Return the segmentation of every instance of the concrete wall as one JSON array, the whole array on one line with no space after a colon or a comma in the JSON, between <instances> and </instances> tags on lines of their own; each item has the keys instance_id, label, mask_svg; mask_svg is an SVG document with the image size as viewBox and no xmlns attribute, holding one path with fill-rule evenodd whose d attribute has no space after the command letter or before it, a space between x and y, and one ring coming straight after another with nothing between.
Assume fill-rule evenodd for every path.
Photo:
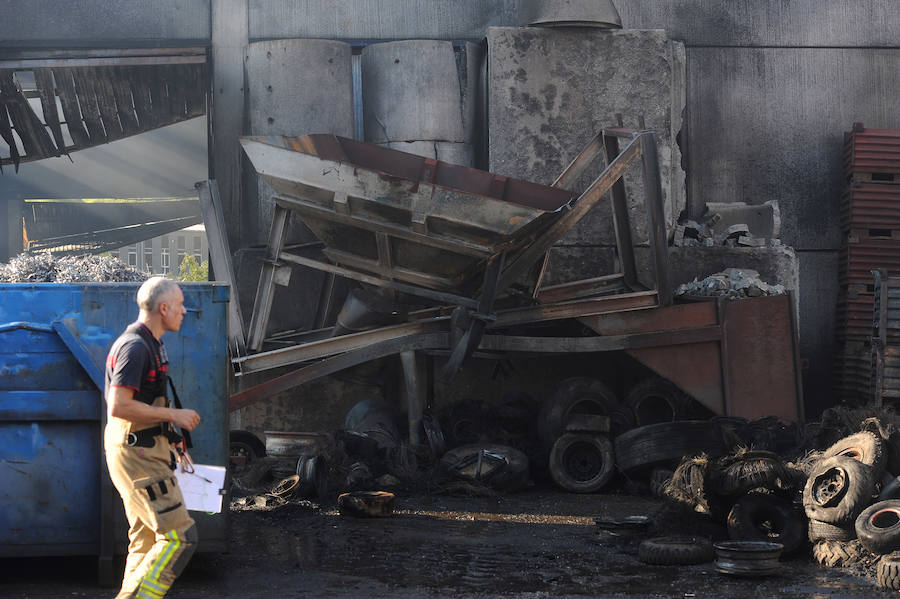
<instances>
[{"instance_id":1,"label":"concrete wall","mask_svg":"<svg viewBox=\"0 0 900 599\"><path fill-rule=\"evenodd\" d=\"M843 132L858 120L871 127L900 128L900 97L894 91L900 82L900 49L896 49L900 12L893 0L844 1L840 0L635 0L617 3L626 28L658 27L687 45L688 92L686 126L682 138L686 155L689 209L697 216L706 202L743 201L753 205L776 199L782 210L782 240L795 248L800 265L800 342L808 415L814 415L832 401L831 363L834 350L834 312L838 293L837 266L840 241L838 207L843 184L841 156Z\"/></svg>"}]
</instances>

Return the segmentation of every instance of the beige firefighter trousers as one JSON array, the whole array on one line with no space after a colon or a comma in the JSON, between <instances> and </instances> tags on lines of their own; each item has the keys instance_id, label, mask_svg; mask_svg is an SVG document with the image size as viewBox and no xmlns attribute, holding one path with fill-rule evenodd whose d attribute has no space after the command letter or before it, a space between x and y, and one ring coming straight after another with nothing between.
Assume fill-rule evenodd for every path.
<instances>
[{"instance_id":1,"label":"beige firefighter trousers","mask_svg":"<svg viewBox=\"0 0 900 599\"><path fill-rule=\"evenodd\" d=\"M121 443L106 443L106 457L111 480L122 498L130 527L128 553L122 587L116 599L161 599L187 564L197 544L196 527L184 504L182 495L170 466L172 456L169 442L165 437L157 436L153 448L130 447Z\"/></svg>"}]
</instances>

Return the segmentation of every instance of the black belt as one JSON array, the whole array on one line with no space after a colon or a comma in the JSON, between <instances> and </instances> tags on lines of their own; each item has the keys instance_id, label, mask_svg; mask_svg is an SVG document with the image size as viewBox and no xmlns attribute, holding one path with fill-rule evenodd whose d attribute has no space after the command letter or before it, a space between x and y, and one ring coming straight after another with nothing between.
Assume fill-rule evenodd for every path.
<instances>
[{"instance_id":1,"label":"black belt","mask_svg":"<svg viewBox=\"0 0 900 599\"><path fill-rule=\"evenodd\" d=\"M161 425L157 425L157 426L130 433L126 437L126 445L132 447L136 446L149 448L155 446L155 438L158 436L163 436L165 433Z\"/></svg>"}]
</instances>

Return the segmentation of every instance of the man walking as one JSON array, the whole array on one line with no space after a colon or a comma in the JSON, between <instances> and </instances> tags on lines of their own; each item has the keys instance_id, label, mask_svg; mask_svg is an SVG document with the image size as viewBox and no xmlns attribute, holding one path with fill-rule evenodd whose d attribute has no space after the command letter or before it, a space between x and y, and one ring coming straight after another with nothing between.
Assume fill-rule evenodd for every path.
<instances>
[{"instance_id":1,"label":"man walking","mask_svg":"<svg viewBox=\"0 0 900 599\"><path fill-rule=\"evenodd\" d=\"M176 283L163 277L152 277L142 285L137 294L139 316L114 343L107 357L105 379L108 419L104 436L106 458L111 479L122 498L130 527L128 552L123 582L117 599L161 599L189 561L197 541L196 527L185 507L173 473L177 459L174 449L179 453L182 466L191 464L190 459L171 424L187 431L193 430L200 422L200 415L192 409L171 409L167 397L167 357L161 338L165 332L178 332L185 314L183 293Z\"/></svg>"}]
</instances>

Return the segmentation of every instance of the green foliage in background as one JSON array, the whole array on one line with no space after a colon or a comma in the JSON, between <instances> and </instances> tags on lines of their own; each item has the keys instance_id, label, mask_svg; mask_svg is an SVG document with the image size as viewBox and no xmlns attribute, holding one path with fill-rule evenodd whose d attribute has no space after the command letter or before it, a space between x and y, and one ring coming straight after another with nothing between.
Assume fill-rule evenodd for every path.
<instances>
[{"instance_id":1,"label":"green foliage in background","mask_svg":"<svg viewBox=\"0 0 900 599\"><path fill-rule=\"evenodd\" d=\"M205 282L209 280L209 265L208 261L199 262L194 256L189 254L184 257L180 265L179 272L177 280L185 282Z\"/></svg>"}]
</instances>

